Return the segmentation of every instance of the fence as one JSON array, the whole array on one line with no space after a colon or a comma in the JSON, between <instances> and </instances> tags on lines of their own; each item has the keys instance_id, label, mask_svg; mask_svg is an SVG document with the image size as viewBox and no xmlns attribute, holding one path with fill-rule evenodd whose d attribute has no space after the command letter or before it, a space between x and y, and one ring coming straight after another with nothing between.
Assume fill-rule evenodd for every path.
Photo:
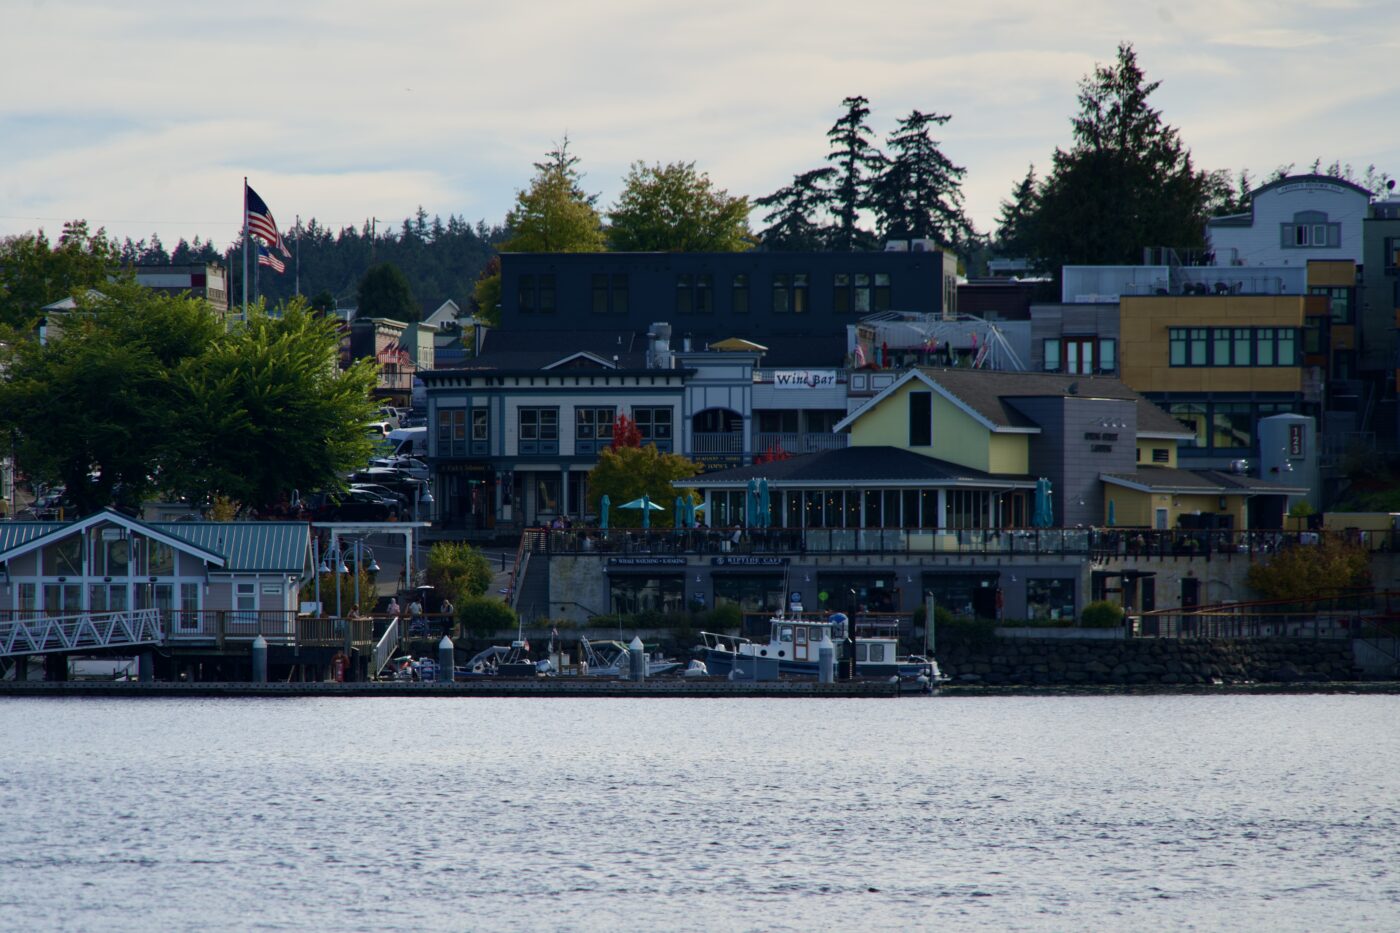
<instances>
[{"instance_id":1,"label":"fence","mask_svg":"<svg viewBox=\"0 0 1400 933\"><path fill-rule=\"evenodd\" d=\"M612 555L859 555L1019 555L1088 557L1100 561L1115 559L1152 560L1199 558L1206 560L1254 559L1294 547L1318 545L1325 536L1363 544L1373 551L1400 551L1400 531L1355 531L1319 532L1121 529L1117 528L1003 529L940 530L916 528L774 528L740 531L737 542L731 529L591 529L563 531L540 529L529 537L528 550L556 554L606 553Z\"/></svg>"},{"instance_id":2,"label":"fence","mask_svg":"<svg viewBox=\"0 0 1400 933\"><path fill-rule=\"evenodd\" d=\"M1212 638L1245 639L1276 637L1320 639L1375 638L1393 638L1400 634L1400 592L1344 591L1299 601L1272 600L1222 604L1190 609L1166 609L1128 615L1126 623L1130 637L1165 638Z\"/></svg>"}]
</instances>

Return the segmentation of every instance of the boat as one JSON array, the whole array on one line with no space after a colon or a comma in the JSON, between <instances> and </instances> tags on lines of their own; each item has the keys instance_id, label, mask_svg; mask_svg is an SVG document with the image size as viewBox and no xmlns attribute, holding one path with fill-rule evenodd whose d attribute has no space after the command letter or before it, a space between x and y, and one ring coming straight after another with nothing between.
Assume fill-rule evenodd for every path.
<instances>
[{"instance_id":1,"label":"boat","mask_svg":"<svg viewBox=\"0 0 1400 933\"><path fill-rule=\"evenodd\" d=\"M631 673L629 647L622 642L613 640L592 642L585 637L580 637L580 646L584 665L579 672L591 676L626 677ZM681 666L681 661L650 657L647 657L647 676L655 676L672 672Z\"/></svg>"},{"instance_id":2,"label":"boat","mask_svg":"<svg viewBox=\"0 0 1400 933\"><path fill-rule=\"evenodd\" d=\"M493 676L516 677L531 677L551 672L552 666L548 659L536 661L529 658L529 646L527 641L516 639L509 647L493 646L480 652L469 660L465 666L459 666L454 669L454 679L470 679Z\"/></svg>"},{"instance_id":3,"label":"boat","mask_svg":"<svg viewBox=\"0 0 1400 933\"><path fill-rule=\"evenodd\" d=\"M844 613L835 613L825 617L779 614L770 619L769 639L765 642L726 634L700 632L701 643L696 649L711 675L728 676L734 669L736 660L758 659L776 660L778 675L813 677L819 676L820 646L828 638L839 656L848 635L852 635L856 677L915 681L930 687L947 679L939 670L935 660L920 656L898 657L897 626L893 623L865 623L855 627Z\"/></svg>"}]
</instances>

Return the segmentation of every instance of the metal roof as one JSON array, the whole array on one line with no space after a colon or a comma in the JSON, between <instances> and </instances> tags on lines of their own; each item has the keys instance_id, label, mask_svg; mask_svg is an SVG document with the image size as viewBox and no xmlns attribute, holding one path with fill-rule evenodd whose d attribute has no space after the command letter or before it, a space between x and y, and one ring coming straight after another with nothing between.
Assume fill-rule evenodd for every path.
<instances>
[{"instance_id":1,"label":"metal roof","mask_svg":"<svg viewBox=\"0 0 1400 933\"><path fill-rule=\"evenodd\" d=\"M303 522L171 522L149 523L114 515L133 528L144 528L161 535L186 542L192 547L224 558L223 572L250 573L300 573L304 570L310 535L309 526ZM84 520L72 522L44 522L12 521L0 522L0 555L48 535L81 524Z\"/></svg>"}]
</instances>

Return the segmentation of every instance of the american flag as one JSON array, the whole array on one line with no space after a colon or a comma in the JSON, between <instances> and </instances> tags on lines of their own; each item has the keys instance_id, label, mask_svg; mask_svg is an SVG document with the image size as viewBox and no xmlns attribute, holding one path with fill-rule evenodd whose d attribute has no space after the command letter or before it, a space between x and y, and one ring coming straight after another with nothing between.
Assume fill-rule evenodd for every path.
<instances>
[{"instance_id":1,"label":"american flag","mask_svg":"<svg viewBox=\"0 0 1400 933\"><path fill-rule=\"evenodd\" d=\"M268 245L279 249L284 256L290 258L291 255L279 233L275 220L266 204L253 189L245 184L246 202L246 211L248 232L263 239Z\"/></svg>"},{"instance_id":2,"label":"american flag","mask_svg":"<svg viewBox=\"0 0 1400 933\"><path fill-rule=\"evenodd\" d=\"M278 273L284 273L286 267L285 263L282 259L271 252L263 244L258 243L258 264L270 267Z\"/></svg>"}]
</instances>

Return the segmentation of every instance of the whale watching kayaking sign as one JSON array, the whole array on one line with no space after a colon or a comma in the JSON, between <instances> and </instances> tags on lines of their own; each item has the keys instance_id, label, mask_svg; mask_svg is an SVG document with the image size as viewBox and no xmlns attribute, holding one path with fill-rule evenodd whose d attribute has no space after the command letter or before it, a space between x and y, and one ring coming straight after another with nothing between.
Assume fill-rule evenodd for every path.
<instances>
[{"instance_id":1,"label":"whale watching kayaking sign","mask_svg":"<svg viewBox=\"0 0 1400 933\"><path fill-rule=\"evenodd\" d=\"M774 388L779 389L809 389L835 387L837 375L835 370L775 370L773 376Z\"/></svg>"}]
</instances>

